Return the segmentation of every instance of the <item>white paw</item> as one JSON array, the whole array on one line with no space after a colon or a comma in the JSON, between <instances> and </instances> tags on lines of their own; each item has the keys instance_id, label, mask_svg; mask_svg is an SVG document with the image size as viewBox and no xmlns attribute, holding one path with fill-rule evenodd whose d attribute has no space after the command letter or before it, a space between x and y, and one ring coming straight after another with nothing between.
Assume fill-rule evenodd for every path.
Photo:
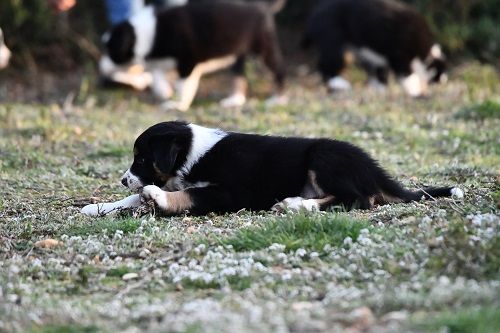
<instances>
[{"instance_id":1,"label":"white paw","mask_svg":"<svg viewBox=\"0 0 500 333\"><path fill-rule=\"evenodd\" d=\"M153 200L155 201L159 208L165 210L167 207L167 199L166 192L160 189L158 186L154 185L148 185L143 188L141 195L142 199L146 201Z\"/></svg>"},{"instance_id":2,"label":"white paw","mask_svg":"<svg viewBox=\"0 0 500 333\"><path fill-rule=\"evenodd\" d=\"M273 95L265 101L265 105L268 107L279 106L286 105L288 102L288 97L284 95Z\"/></svg>"},{"instance_id":3,"label":"white paw","mask_svg":"<svg viewBox=\"0 0 500 333\"><path fill-rule=\"evenodd\" d=\"M281 212L289 210L298 211L302 209L309 211L315 211L319 210L319 205L317 201L313 199L304 199L301 197L291 197L286 199L274 205L270 210Z\"/></svg>"},{"instance_id":4,"label":"white paw","mask_svg":"<svg viewBox=\"0 0 500 333\"><path fill-rule=\"evenodd\" d=\"M166 101L161 104L161 109L165 111L187 111L189 107L190 106L187 107L181 104L179 101L175 101L169 100L170 101Z\"/></svg>"},{"instance_id":5,"label":"white paw","mask_svg":"<svg viewBox=\"0 0 500 333\"><path fill-rule=\"evenodd\" d=\"M456 187L455 187L451 189L451 193L452 197L458 199L462 199L464 197L464 193L463 192L460 188Z\"/></svg>"},{"instance_id":6,"label":"white paw","mask_svg":"<svg viewBox=\"0 0 500 333\"><path fill-rule=\"evenodd\" d=\"M81 213L88 216L99 216L99 205L97 204L89 204L81 209Z\"/></svg>"},{"instance_id":7,"label":"white paw","mask_svg":"<svg viewBox=\"0 0 500 333\"><path fill-rule=\"evenodd\" d=\"M345 91L353 89L350 83L350 82L339 76L337 76L332 78L326 83L331 90L336 91Z\"/></svg>"},{"instance_id":8,"label":"white paw","mask_svg":"<svg viewBox=\"0 0 500 333\"><path fill-rule=\"evenodd\" d=\"M245 104L246 100L246 99L245 95L241 94L235 94L223 99L220 101L220 105L225 108L228 108L239 107Z\"/></svg>"},{"instance_id":9,"label":"white paw","mask_svg":"<svg viewBox=\"0 0 500 333\"><path fill-rule=\"evenodd\" d=\"M110 215L115 214L120 211L120 207L115 207L108 203L102 203L98 204L90 204L86 206L81 209L81 213L85 215L90 216L96 217Z\"/></svg>"},{"instance_id":10,"label":"white paw","mask_svg":"<svg viewBox=\"0 0 500 333\"><path fill-rule=\"evenodd\" d=\"M155 97L159 99L161 101L165 101L172 97L173 95L173 91L172 87L166 78L164 73L160 71L157 71L153 72L153 81L151 87L151 89Z\"/></svg>"}]
</instances>

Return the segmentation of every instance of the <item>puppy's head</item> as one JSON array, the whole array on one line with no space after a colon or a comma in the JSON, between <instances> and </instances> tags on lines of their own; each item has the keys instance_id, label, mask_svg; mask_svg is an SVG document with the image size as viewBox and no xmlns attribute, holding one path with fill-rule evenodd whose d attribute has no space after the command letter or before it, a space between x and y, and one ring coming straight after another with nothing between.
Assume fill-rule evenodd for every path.
<instances>
[{"instance_id":1,"label":"puppy's head","mask_svg":"<svg viewBox=\"0 0 500 333\"><path fill-rule=\"evenodd\" d=\"M116 64L123 64L128 63L132 61L134 57L134 49L136 41L136 35L133 27L127 20L117 25L110 31L109 36L104 37L108 40L105 41L107 52L111 60Z\"/></svg>"},{"instance_id":2,"label":"puppy's head","mask_svg":"<svg viewBox=\"0 0 500 333\"><path fill-rule=\"evenodd\" d=\"M446 68L446 58L439 45L435 43L431 48L427 59L427 63L428 83L444 83L447 81Z\"/></svg>"},{"instance_id":3,"label":"puppy's head","mask_svg":"<svg viewBox=\"0 0 500 333\"><path fill-rule=\"evenodd\" d=\"M2 30L0 28L0 69L7 67L8 64L11 56L11 52L10 51L5 44Z\"/></svg>"},{"instance_id":4,"label":"puppy's head","mask_svg":"<svg viewBox=\"0 0 500 333\"><path fill-rule=\"evenodd\" d=\"M133 191L140 191L144 186L153 184L159 187L164 187L169 179L175 176L176 171L184 164L189 150L192 134L186 123L180 122L164 122L155 125L149 128L138 137L134 145L134 160L129 170L126 171L122 178L122 184Z\"/></svg>"}]
</instances>

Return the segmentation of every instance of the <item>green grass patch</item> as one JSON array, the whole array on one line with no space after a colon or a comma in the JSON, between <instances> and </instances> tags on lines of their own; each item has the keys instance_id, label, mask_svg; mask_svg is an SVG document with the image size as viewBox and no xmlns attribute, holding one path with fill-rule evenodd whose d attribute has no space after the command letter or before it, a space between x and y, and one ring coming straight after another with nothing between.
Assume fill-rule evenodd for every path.
<instances>
[{"instance_id":1,"label":"green grass patch","mask_svg":"<svg viewBox=\"0 0 500 333\"><path fill-rule=\"evenodd\" d=\"M95 152L91 153L87 156L90 158L97 159L107 157L121 157L129 155L131 155L131 151L130 147L123 145L121 146L106 146L102 148Z\"/></svg>"},{"instance_id":2,"label":"green grass patch","mask_svg":"<svg viewBox=\"0 0 500 333\"><path fill-rule=\"evenodd\" d=\"M484 102L467 107L463 108L459 111L457 115L459 118L484 120L485 119L496 119L500 118L500 102L493 100L489 99Z\"/></svg>"},{"instance_id":3,"label":"green grass patch","mask_svg":"<svg viewBox=\"0 0 500 333\"><path fill-rule=\"evenodd\" d=\"M28 333L92 333L100 331L96 326L91 326L69 325L48 325L46 326L38 327L34 327L29 330L28 329Z\"/></svg>"},{"instance_id":4,"label":"green grass patch","mask_svg":"<svg viewBox=\"0 0 500 333\"><path fill-rule=\"evenodd\" d=\"M91 224L77 225L71 226L63 230L62 230L61 234L65 234L71 236L86 236L94 234L99 234L105 231L108 235L112 235L116 233L116 231L121 230L125 234L134 232L138 229L140 225L140 221L136 219L130 218L108 218L104 218L96 219Z\"/></svg>"},{"instance_id":5,"label":"green grass patch","mask_svg":"<svg viewBox=\"0 0 500 333\"><path fill-rule=\"evenodd\" d=\"M325 245L336 246L341 245L346 237L350 237L355 241L359 235L361 229L371 227L367 221L353 219L339 214L315 215L301 214L291 214L281 218L272 218L255 227L238 230L234 235L227 238L218 239L218 242L223 245L232 245L236 251L245 251L256 250L268 247L275 242L286 246L286 251L293 251L301 248L318 251L322 251Z\"/></svg>"},{"instance_id":6,"label":"green grass patch","mask_svg":"<svg viewBox=\"0 0 500 333\"><path fill-rule=\"evenodd\" d=\"M126 274L132 272L133 272L133 270L126 266L120 266L111 269L107 271L106 276L109 277L121 278L122 277Z\"/></svg>"},{"instance_id":7,"label":"green grass patch","mask_svg":"<svg viewBox=\"0 0 500 333\"><path fill-rule=\"evenodd\" d=\"M430 332L468 333L493 333L500 332L500 307L493 306L489 307L484 307L468 309L464 309L456 312L444 312L433 318L425 320L420 320L415 324L416 328Z\"/></svg>"}]
</instances>

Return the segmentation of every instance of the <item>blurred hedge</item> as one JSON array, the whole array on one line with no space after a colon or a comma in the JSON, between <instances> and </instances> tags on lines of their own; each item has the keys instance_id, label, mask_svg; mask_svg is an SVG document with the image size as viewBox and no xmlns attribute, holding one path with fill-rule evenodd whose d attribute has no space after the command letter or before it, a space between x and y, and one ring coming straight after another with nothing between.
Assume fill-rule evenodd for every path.
<instances>
[{"instance_id":1,"label":"blurred hedge","mask_svg":"<svg viewBox=\"0 0 500 333\"><path fill-rule=\"evenodd\" d=\"M0 0L0 24L4 31L7 42L16 55L13 66L20 68L30 68L47 67L53 69L66 69L84 64L98 57L100 35L107 29L103 0L79 0L76 6L67 13L57 14L48 6L46 0ZM443 46L447 54L452 58L473 57L482 61L500 65L500 4L498 0L404 0L418 8L427 19L438 40ZM305 20L309 11L319 0L289 0L286 8L279 14L278 19L281 29L293 31L298 40Z\"/></svg>"}]
</instances>

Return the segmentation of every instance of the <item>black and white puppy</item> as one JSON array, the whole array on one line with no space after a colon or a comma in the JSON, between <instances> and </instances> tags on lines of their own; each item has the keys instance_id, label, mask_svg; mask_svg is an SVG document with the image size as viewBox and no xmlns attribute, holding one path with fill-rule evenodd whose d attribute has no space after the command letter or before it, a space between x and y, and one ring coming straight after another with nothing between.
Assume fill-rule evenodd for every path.
<instances>
[{"instance_id":1,"label":"black and white puppy","mask_svg":"<svg viewBox=\"0 0 500 333\"><path fill-rule=\"evenodd\" d=\"M122 184L131 190L140 193L114 203L88 205L81 211L88 215L104 215L120 209L139 206L142 198L148 200L152 199L164 214L178 214L186 212L197 215L213 212L218 213L235 212L241 209L247 209L255 211L272 209L294 209L321 210L333 206L342 206L347 209L355 208L370 209L375 205L396 202L407 202L424 198L464 195L459 189L448 187L432 188L416 191L407 190L394 180L369 156L361 149L346 142L322 138L318 139L267 136L229 132L180 122L163 122L150 127L137 138L134 145L134 162L122 178Z\"/></svg>"},{"instance_id":2,"label":"black and white puppy","mask_svg":"<svg viewBox=\"0 0 500 333\"><path fill-rule=\"evenodd\" d=\"M418 97L427 93L429 83L446 81L445 68L445 57L439 45L435 43L431 32L423 16L410 6L393 0L328 0L322 2L314 9L309 18L303 42L304 46L312 44L318 48L319 52L318 68L329 88L333 90L350 90L350 83L339 75L345 66L345 51L353 51L362 67L366 70L370 78L369 82L376 87L383 88L387 84L389 69L393 71L409 96Z\"/></svg>"},{"instance_id":3,"label":"black and white puppy","mask_svg":"<svg viewBox=\"0 0 500 333\"><path fill-rule=\"evenodd\" d=\"M162 10L146 7L128 20L116 26L112 29L106 42L107 56L101 62L101 68L105 72L114 66L135 63L145 63L153 72L154 79L162 77L164 71L176 69L180 77L175 86L179 101L167 101L165 107L183 110L188 109L196 93L201 75L231 66L236 76L234 93L222 101L222 106L236 106L245 103L247 85L244 75L244 66L246 57L252 54L259 54L273 74L278 96L282 92L284 80L284 68L282 56L277 38L273 14L283 6L284 0L276 0L272 4L260 1L243 2L239 1L201 1ZM166 84L153 86L154 93L164 98L170 98L170 92L165 93Z\"/></svg>"},{"instance_id":4,"label":"black and white puppy","mask_svg":"<svg viewBox=\"0 0 500 333\"><path fill-rule=\"evenodd\" d=\"M11 55L11 51L9 50L5 44L2 30L0 27L0 69L4 68L8 66Z\"/></svg>"}]
</instances>

